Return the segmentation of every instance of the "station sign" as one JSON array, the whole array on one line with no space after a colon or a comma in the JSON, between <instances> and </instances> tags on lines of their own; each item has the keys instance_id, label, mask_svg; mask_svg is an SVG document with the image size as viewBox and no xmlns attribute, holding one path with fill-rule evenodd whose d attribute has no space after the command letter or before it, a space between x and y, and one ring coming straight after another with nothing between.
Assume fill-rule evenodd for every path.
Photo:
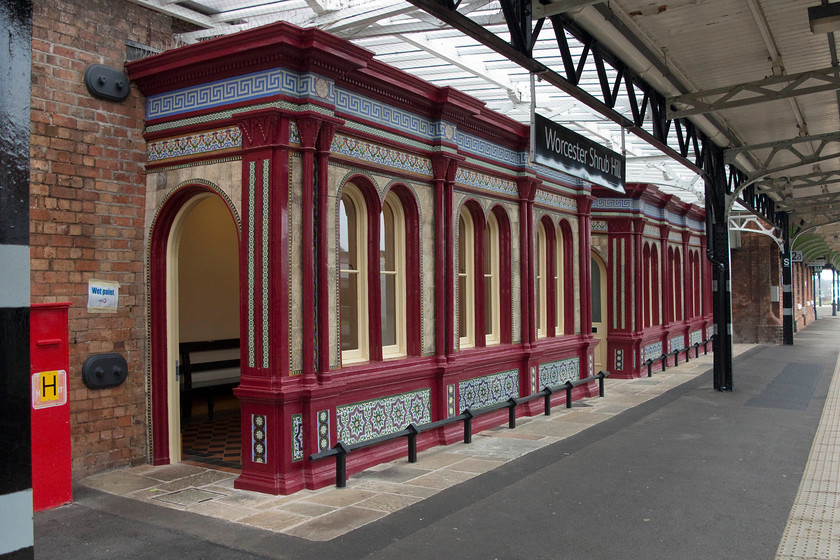
<instances>
[{"instance_id":1,"label":"station sign","mask_svg":"<svg viewBox=\"0 0 840 560\"><path fill-rule=\"evenodd\" d=\"M625 157L537 114L534 121L535 133L535 161L540 164L585 180L624 193L626 164Z\"/></svg>"},{"instance_id":2,"label":"station sign","mask_svg":"<svg viewBox=\"0 0 840 560\"><path fill-rule=\"evenodd\" d=\"M825 267L826 263L827 262L823 259L817 259L819 260L815 260L807 262L806 265L807 267L816 268L821 268Z\"/></svg>"},{"instance_id":3,"label":"station sign","mask_svg":"<svg viewBox=\"0 0 840 560\"><path fill-rule=\"evenodd\" d=\"M803 262L803 255L801 251L799 251L791 250L791 262Z\"/></svg>"}]
</instances>

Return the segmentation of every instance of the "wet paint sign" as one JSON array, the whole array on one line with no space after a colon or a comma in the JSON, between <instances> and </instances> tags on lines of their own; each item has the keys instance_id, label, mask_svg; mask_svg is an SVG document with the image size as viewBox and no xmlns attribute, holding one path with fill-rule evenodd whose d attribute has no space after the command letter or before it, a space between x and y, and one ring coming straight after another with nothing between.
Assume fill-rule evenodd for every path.
<instances>
[{"instance_id":1,"label":"wet paint sign","mask_svg":"<svg viewBox=\"0 0 840 560\"><path fill-rule=\"evenodd\" d=\"M61 406L67 403L67 375L65 370L48 371L39 372L32 375L32 404L34 410L58 406Z\"/></svg>"}]
</instances>

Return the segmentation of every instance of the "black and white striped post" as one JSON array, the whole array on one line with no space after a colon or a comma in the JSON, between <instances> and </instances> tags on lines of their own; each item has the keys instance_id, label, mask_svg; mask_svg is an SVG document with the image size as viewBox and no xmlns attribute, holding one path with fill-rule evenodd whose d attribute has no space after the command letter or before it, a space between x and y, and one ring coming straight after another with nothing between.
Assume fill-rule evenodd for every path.
<instances>
[{"instance_id":1,"label":"black and white striped post","mask_svg":"<svg viewBox=\"0 0 840 560\"><path fill-rule=\"evenodd\" d=\"M0 0L0 123L4 124L0 138L0 560L34 558L34 543L31 466L29 318L30 295L29 252L29 160L32 0Z\"/></svg>"}]
</instances>

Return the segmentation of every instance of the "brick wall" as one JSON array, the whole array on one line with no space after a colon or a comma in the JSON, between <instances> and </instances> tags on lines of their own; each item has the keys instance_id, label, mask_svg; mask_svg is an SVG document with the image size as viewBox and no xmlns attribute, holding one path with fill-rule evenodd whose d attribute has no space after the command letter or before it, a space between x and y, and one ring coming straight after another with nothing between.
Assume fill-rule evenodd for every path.
<instances>
[{"instance_id":1,"label":"brick wall","mask_svg":"<svg viewBox=\"0 0 840 560\"><path fill-rule=\"evenodd\" d=\"M782 343L781 287L781 266L778 246L770 237L760 234L754 234L741 232L741 246L732 250L731 257L733 337L735 343ZM771 294L778 289L778 301L771 301Z\"/></svg>"},{"instance_id":2,"label":"brick wall","mask_svg":"<svg viewBox=\"0 0 840 560\"><path fill-rule=\"evenodd\" d=\"M84 71L93 62L121 69L125 60L125 39L161 48L171 44L172 20L128 2L107 0L38 0L34 1L31 101L31 293L33 302L70 301L70 398L74 479L107 468L145 461L146 449L144 246L143 236L145 181L144 172L145 144L142 138L143 98L135 89L124 103L97 100L88 94L83 81ZM81 380L81 365L89 355L104 352L118 352L126 357L129 369L127 381L118 388L96 391L86 389ZM87 281L92 278L120 282L118 313L97 315L86 310Z\"/></svg>"}]
</instances>

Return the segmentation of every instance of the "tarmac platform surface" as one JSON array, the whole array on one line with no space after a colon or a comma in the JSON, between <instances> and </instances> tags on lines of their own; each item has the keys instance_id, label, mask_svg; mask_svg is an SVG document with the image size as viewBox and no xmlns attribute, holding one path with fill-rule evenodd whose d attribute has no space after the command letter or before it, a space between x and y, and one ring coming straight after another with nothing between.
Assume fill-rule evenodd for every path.
<instances>
[{"instance_id":1,"label":"tarmac platform surface","mask_svg":"<svg viewBox=\"0 0 840 560\"><path fill-rule=\"evenodd\" d=\"M89 477L74 488L74 504L35 514L36 559L258 559L412 559L555 559L559 558L734 559L840 558L840 377L836 374L840 345L840 319L822 311L819 320L797 333L794 346L736 345L733 392L722 393L712 390L711 353L649 378L606 381L606 396L576 401L573 409L554 408L550 417L519 418L515 431L504 426L475 435L471 445L455 444L422 452L416 465L403 459L351 476L345 489L326 488L279 498L232 489L233 474L181 465L127 469Z\"/></svg>"}]
</instances>

